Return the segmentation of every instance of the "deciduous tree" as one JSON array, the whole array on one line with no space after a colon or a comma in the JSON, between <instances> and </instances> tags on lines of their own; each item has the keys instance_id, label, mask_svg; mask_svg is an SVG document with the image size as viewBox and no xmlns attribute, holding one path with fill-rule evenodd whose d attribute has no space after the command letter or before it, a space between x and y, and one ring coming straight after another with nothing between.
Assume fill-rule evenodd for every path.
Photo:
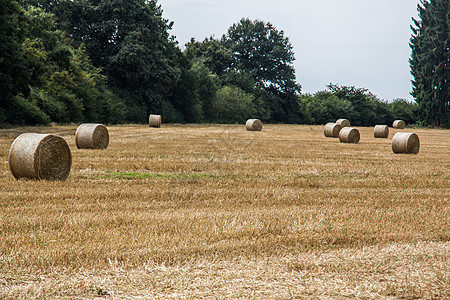
<instances>
[{"instance_id":1,"label":"deciduous tree","mask_svg":"<svg viewBox=\"0 0 450 300\"><path fill-rule=\"evenodd\" d=\"M232 61L229 69L236 72L246 72L252 76L257 87L264 90L267 94L265 98L268 106L270 107L272 120L282 122L299 122L298 100L297 95L300 91L300 85L296 83L295 71L293 66L294 56L291 43L282 31L277 30L271 23L266 23L262 21L254 21L247 19L242 19L240 22L231 26L223 37L221 41L225 48L229 50L232 54Z\"/></svg>"},{"instance_id":2,"label":"deciduous tree","mask_svg":"<svg viewBox=\"0 0 450 300\"><path fill-rule=\"evenodd\" d=\"M158 112L162 114L173 114L173 106L170 100L174 89L181 75L179 64L181 52L173 38L167 33L171 29L172 23L162 17L162 10L155 0L83 0L77 1L63 0L55 1L39 1L43 6L55 12L61 21L60 25L79 43L85 44L88 53L94 65L101 68L108 79L109 83L117 89L123 90L120 94L129 96L130 105L139 108L133 111L138 113L130 116L129 121L142 122L146 120L146 116L151 112Z\"/></svg>"}]
</instances>

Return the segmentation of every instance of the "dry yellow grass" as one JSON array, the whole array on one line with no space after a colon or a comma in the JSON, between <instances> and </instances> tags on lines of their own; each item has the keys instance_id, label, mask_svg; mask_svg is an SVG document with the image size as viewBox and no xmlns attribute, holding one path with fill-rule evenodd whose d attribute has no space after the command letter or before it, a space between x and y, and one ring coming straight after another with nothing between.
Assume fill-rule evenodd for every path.
<instances>
[{"instance_id":1,"label":"dry yellow grass","mask_svg":"<svg viewBox=\"0 0 450 300\"><path fill-rule=\"evenodd\" d=\"M323 136L323 126L265 125L263 132L249 132L241 125L167 125L158 130L137 126L109 126L110 142L107 151L76 149L74 137L76 126L21 128L0 131L0 298L90 299L102 295L115 298L208 298L334 298L450 298L450 131L415 129L421 140L421 149L418 155L397 155L392 152L390 139L374 139L373 128L358 128L362 137L359 144L343 144ZM7 157L11 143L20 133L29 131L59 134L66 139L72 151L73 163L70 177L64 182L15 180L9 170ZM390 138L399 130L392 129Z\"/></svg>"}]
</instances>

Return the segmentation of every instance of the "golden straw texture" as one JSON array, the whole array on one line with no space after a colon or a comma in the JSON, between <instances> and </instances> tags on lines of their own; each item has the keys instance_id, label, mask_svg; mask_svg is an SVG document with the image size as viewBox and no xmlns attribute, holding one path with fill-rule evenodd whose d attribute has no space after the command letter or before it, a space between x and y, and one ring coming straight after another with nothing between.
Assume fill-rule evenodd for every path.
<instances>
[{"instance_id":1,"label":"golden straw texture","mask_svg":"<svg viewBox=\"0 0 450 300\"><path fill-rule=\"evenodd\" d=\"M43 179L44 180L65 180L68 176L70 172L72 161L71 151L65 140L59 136L48 134L25 133L16 138L11 146L9 154L9 162L10 170L15 178Z\"/></svg>"},{"instance_id":2,"label":"golden straw texture","mask_svg":"<svg viewBox=\"0 0 450 300\"><path fill-rule=\"evenodd\" d=\"M262 122L258 119L248 119L246 123L246 130L249 131L261 131L262 129Z\"/></svg>"},{"instance_id":3,"label":"golden straw texture","mask_svg":"<svg viewBox=\"0 0 450 300\"><path fill-rule=\"evenodd\" d=\"M91 124L87 123L85 124L81 124L78 128L75 135L76 145L78 149L106 149L109 144L109 136L108 129L104 125L100 124Z\"/></svg>"},{"instance_id":4,"label":"golden straw texture","mask_svg":"<svg viewBox=\"0 0 450 300\"><path fill-rule=\"evenodd\" d=\"M160 128L161 126L161 115L158 115L150 114L149 119L149 127Z\"/></svg>"},{"instance_id":5,"label":"golden straw texture","mask_svg":"<svg viewBox=\"0 0 450 300\"><path fill-rule=\"evenodd\" d=\"M405 122L402 120L395 120L393 123L392 127L398 129L404 129L405 127Z\"/></svg>"},{"instance_id":6,"label":"golden straw texture","mask_svg":"<svg viewBox=\"0 0 450 300\"><path fill-rule=\"evenodd\" d=\"M388 138L389 134L389 129L387 125L376 125L374 128L374 137L377 138Z\"/></svg>"},{"instance_id":7,"label":"golden straw texture","mask_svg":"<svg viewBox=\"0 0 450 300\"><path fill-rule=\"evenodd\" d=\"M337 124L341 125L342 128L346 127L350 127L351 125L349 121L350 120L344 119L339 119L336 121L336 125Z\"/></svg>"},{"instance_id":8,"label":"golden straw texture","mask_svg":"<svg viewBox=\"0 0 450 300\"><path fill-rule=\"evenodd\" d=\"M339 133L342 128L342 126L338 124L334 123L327 123L324 127L324 133L325 137L339 138Z\"/></svg>"},{"instance_id":9,"label":"golden straw texture","mask_svg":"<svg viewBox=\"0 0 450 300\"><path fill-rule=\"evenodd\" d=\"M449 130L416 128L422 146L419 155L399 155L392 152L390 139L373 139L373 127L356 127L361 133L360 144L344 144L323 137L323 125L264 124L264 132L251 132L244 129L243 124L165 124L163 129L149 129L148 124L108 126L111 142L107 151L88 151L76 148L74 134L79 124L0 129L0 299L353 299L450 299L450 147ZM64 138L72 151L73 164L67 181L15 180L8 167L8 152L15 138L24 132L52 133Z\"/></svg>"},{"instance_id":10,"label":"golden straw texture","mask_svg":"<svg viewBox=\"0 0 450 300\"><path fill-rule=\"evenodd\" d=\"M392 142L392 149L394 153L413 154L417 154L419 151L420 145L420 141L418 135L414 133L400 132L394 135Z\"/></svg>"},{"instance_id":11,"label":"golden straw texture","mask_svg":"<svg viewBox=\"0 0 450 300\"><path fill-rule=\"evenodd\" d=\"M343 127L339 133L339 138L341 143L359 143L360 138L360 134L358 130L354 128L349 127L345 127L344 129Z\"/></svg>"}]
</instances>

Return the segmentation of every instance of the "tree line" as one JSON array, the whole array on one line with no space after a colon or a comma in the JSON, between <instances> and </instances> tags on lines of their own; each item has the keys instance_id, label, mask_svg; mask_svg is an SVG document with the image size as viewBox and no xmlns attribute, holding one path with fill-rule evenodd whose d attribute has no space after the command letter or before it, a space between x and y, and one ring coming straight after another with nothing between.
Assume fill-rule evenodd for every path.
<instances>
[{"instance_id":1,"label":"tree line","mask_svg":"<svg viewBox=\"0 0 450 300\"><path fill-rule=\"evenodd\" d=\"M162 114L165 122L194 123L243 123L247 118L256 117L265 122L286 123L321 124L344 117L350 119L354 125L390 124L395 119L401 118L410 124L429 119L420 119L422 105L399 99L389 103L381 100L364 88L331 84L325 90L312 94L301 94L301 86L297 83L293 63L295 59L291 43L284 33L270 23L257 20L243 19L232 25L221 38L207 38L202 41L191 40L182 50L169 32L173 23L163 18L163 10L156 0L25 0L21 1L1 0L0 61L0 123L33 125L38 124L78 122L125 123L146 123L150 113Z\"/></svg>"}]
</instances>

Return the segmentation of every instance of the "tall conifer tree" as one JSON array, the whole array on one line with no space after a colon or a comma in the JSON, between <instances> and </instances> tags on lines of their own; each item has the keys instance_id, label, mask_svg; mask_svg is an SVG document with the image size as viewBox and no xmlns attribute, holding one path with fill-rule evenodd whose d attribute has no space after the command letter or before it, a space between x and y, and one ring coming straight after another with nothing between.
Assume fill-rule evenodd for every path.
<instances>
[{"instance_id":1,"label":"tall conifer tree","mask_svg":"<svg viewBox=\"0 0 450 300\"><path fill-rule=\"evenodd\" d=\"M424 125L450 127L450 45L449 41L450 35L450 25L449 21L450 13L450 0L421 0L418 6L419 19L413 19L414 24L411 28L413 32L410 42L412 52L410 61L411 71L414 78L412 82L413 86L412 94L419 105L419 110L420 118Z\"/></svg>"}]
</instances>

